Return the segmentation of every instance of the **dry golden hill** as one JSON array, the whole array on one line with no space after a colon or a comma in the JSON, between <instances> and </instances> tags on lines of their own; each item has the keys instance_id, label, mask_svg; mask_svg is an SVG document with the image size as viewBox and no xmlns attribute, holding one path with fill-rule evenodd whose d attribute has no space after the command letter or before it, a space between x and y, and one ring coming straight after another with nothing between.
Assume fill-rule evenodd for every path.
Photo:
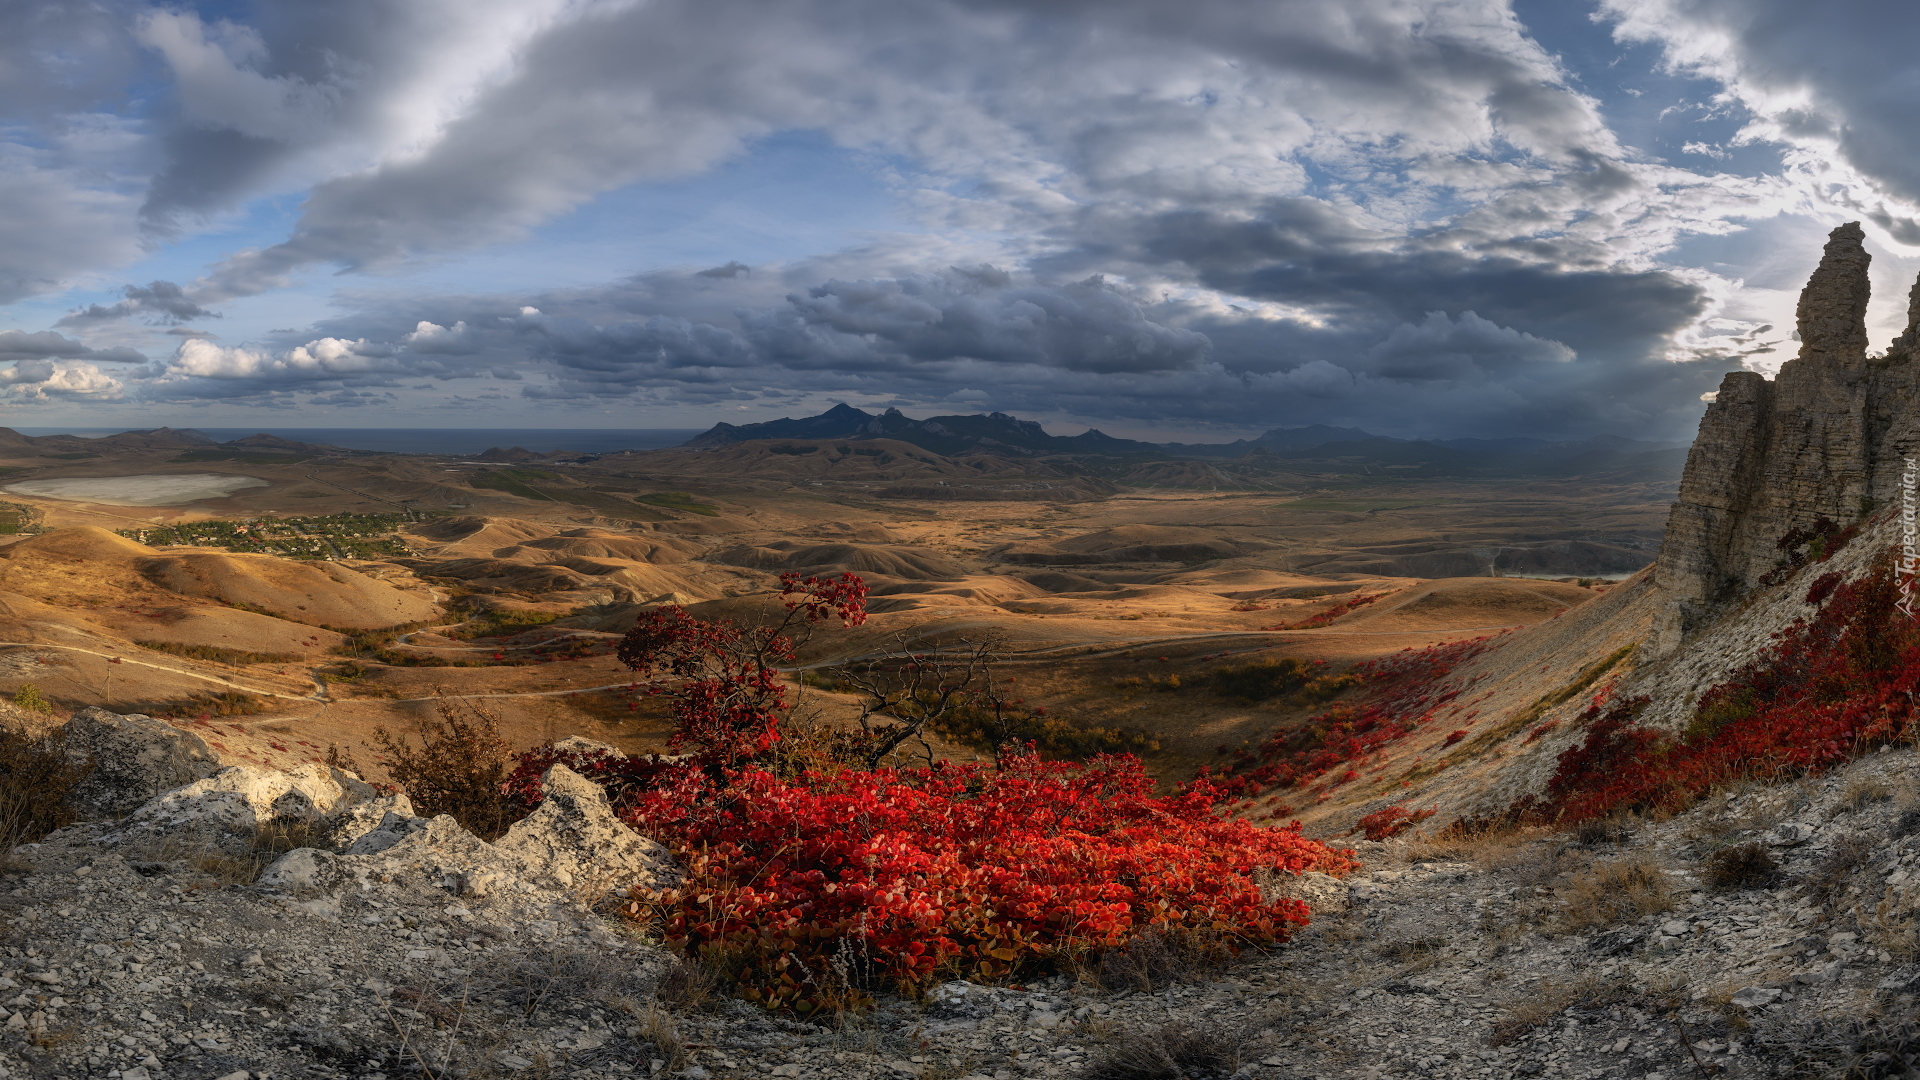
<instances>
[{"instance_id":1,"label":"dry golden hill","mask_svg":"<svg viewBox=\"0 0 1920 1080\"><path fill-rule=\"evenodd\" d=\"M898 544L906 538L884 525L876 523L850 523L842 521L831 521L800 530L801 534L806 536L876 544Z\"/></svg>"},{"instance_id":2,"label":"dry golden hill","mask_svg":"<svg viewBox=\"0 0 1920 1080\"><path fill-rule=\"evenodd\" d=\"M641 462L650 474L668 476L703 476L736 479L878 483L962 478L1065 475L1050 466L980 453L951 459L904 442L880 439L849 442L833 440L754 440L713 448L664 450L647 453Z\"/></svg>"},{"instance_id":3,"label":"dry golden hill","mask_svg":"<svg viewBox=\"0 0 1920 1080\"><path fill-rule=\"evenodd\" d=\"M1270 550L1273 545L1245 539L1234 539L1214 530L1153 525L1123 525L1069 537L1046 544L1012 544L989 553L999 561L1019 565L1091 565L1151 562L1197 562L1236 558Z\"/></svg>"},{"instance_id":4,"label":"dry golden hill","mask_svg":"<svg viewBox=\"0 0 1920 1080\"><path fill-rule=\"evenodd\" d=\"M147 578L174 592L260 609L286 619L311 625L363 630L427 621L439 614L439 608L424 592L408 592L333 563L295 561L267 556L207 552L164 556L149 561L140 568Z\"/></svg>"},{"instance_id":5,"label":"dry golden hill","mask_svg":"<svg viewBox=\"0 0 1920 1080\"><path fill-rule=\"evenodd\" d=\"M966 574L966 567L954 560L922 549L861 544L806 544L795 541L777 541L768 545L734 547L713 553L709 558L713 561L771 571L807 571L811 573L842 573L875 574L910 580L958 580Z\"/></svg>"},{"instance_id":6,"label":"dry golden hill","mask_svg":"<svg viewBox=\"0 0 1920 1080\"><path fill-rule=\"evenodd\" d=\"M595 529L573 529L494 552L497 557L535 559L569 557L610 559L659 564L683 563L697 560L707 550L705 545L662 534L621 534Z\"/></svg>"},{"instance_id":7,"label":"dry golden hill","mask_svg":"<svg viewBox=\"0 0 1920 1080\"><path fill-rule=\"evenodd\" d=\"M1559 582L1522 579L1472 577L1434 580L1390 596L1339 620L1338 625L1345 629L1388 630L1462 629L1527 625L1553 618L1593 599L1596 594L1588 588Z\"/></svg>"},{"instance_id":8,"label":"dry golden hill","mask_svg":"<svg viewBox=\"0 0 1920 1080\"><path fill-rule=\"evenodd\" d=\"M495 550L550 536L556 532L555 527L513 518L477 516L460 516L432 520L411 525L408 531L419 547L442 557L473 556L490 556Z\"/></svg>"}]
</instances>

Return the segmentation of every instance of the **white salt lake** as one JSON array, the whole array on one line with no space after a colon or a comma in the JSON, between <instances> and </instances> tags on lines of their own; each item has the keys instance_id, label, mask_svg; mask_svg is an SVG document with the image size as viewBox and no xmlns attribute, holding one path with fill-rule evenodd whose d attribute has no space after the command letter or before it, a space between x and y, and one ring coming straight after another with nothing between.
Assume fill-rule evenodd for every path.
<instances>
[{"instance_id":1,"label":"white salt lake","mask_svg":"<svg viewBox=\"0 0 1920 1080\"><path fill-rule=\"evenodd\" d=\"M62 478L25 481L5 486L4 490L26 496L129 506L171 506L204 499L222 498L242 490L270 485L269 481L253 477L228 474L153 474L131 476Z\"/></svg>"}]
</instances>

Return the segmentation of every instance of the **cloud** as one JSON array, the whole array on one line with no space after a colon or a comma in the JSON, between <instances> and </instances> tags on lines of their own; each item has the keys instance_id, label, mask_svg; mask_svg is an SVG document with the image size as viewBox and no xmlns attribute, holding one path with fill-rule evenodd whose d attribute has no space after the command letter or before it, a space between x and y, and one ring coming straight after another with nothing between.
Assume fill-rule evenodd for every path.
<instances>
[{"instance_id":1,"label":"cloud","mask_svg":"<svg viewBox=\"0 0 1920 1080\"><path fill-rule=\"evenodd\" d=\"M1920 87L1908 43L1920 32L1920 10L1901 4L1806 5L1783 0L1601 0L1600 12L1621 40L1657 44L1671 70L1717 82L1749 118L1735 141L1742 144L1771 143L1784 148L1784 173L1802 188L1807 202L1863 213L1900 244L1920 247L1920 152L1911 139L1913 114L1920 106Z\"/></svg>"},{"instance_id":2,"label":"cloud","mask_svg":"<svg viewBox=\"0 0 1920 1080\"><path fill-rule=\"evenodd\" d=\"M458 321L450 328L421 319L414 330L401 338L399 343L415 354L468 355L479 351L464 321Z\"/></svg>"},{"instance_id":3,"label":"cloud","mask_svg":"<svg viewBox=\"0 0 1920 1080\"><path fill-rule=\"evenodd\" d=\"M0 399L12 404L31 404L64 401L112 402L123 399L125 387L121 380L105 373L90 363L38 360L22 360L0 373Z\"/></svg>"},{"instance_id":4,"label":"cloud","mask_svg":"<svg viewBox=\"0 0 1920 1080\"><path fill-rule=\"evenodd\" d=\"M1184 424L1264 427L1336 422L1404 435L1521 434L1562 437L1609 432L1660 438L1681 437L1697 418L1698 400L1728 366L1724 352L1677 364L1652 353L1586 356L1567 343L1474 312L1431 309L1397 320L1380 297L1351 304L1342 320L1290 316L1268 305L1224 309L1162 298L1096 279L1055 283L976 265L899 278L836 279L712 322L658 314L631 319L586 317L655 303L655 281L635 279L597 289L548 292L532 303L511 297L418 299L437 319L383 339L375 329L391 317L376 310L335 323L334 350L358 359L326 366L253 353L201 369L230 383L218 393L279 392L345 379L427 374L442 381L488 376L517 385L521 399L533 405L614 401L687 410L714 409L746 399L798 403L829 398ZM1678 289L1668 317L1682 321L1695 294ZM460 352L428 352L430 348L457 333ZM1732 348L1758 339L1748 332L1728 338ZM1662 340L1650 326L1643 346Z\"/></svg>"},{"instance_id":5,"label":"cloud","mask_svg":"<svg viewBox=\"0 0 1920 1080\"><path fill-rule=\"evenodd\" d=\"M155 280L146 286L128 285L122 288L123 299L111 305L92 304L61 318L56 326L79 327L118 320L144 313L153 315L158 323L171 325L206 317L219 318L218 314L200 306L187 297L181 286L169 281Z\"/></svg>"},{"instance_id":6,"label":"cloud","mask_svg":"<svg viewBox=\"0 0 1920 1080\"><path fill-rule=\"evenodd\" d=\"M1716 368L1774 347L1738 317L1738 267L1689 268L1668 262L1678 243L1780 213L1864 200L1891 236L1907 236L1900 147L1853 138L1860 116L1891 132L1904 114L1873 99L1867 65L1833 70L1838 44L1812 42L1826 69L1788 55L1728 0L1607 0L1619 36L1661 42L1673 66L1724 80L1759 120L1739 139L1691 139L1683 168L1625 144L1598 99L1497 0L1194 0L793 0L480 0L314 5L268 0L237 19L110 0L103 8L55 2L43 27L0 12L0 88L21 90L22 136L0 144L0 198L25 209L0 223L0 301L48 291L200 229L273 219L266 207L298 207L292 225L248 229L197 279L132 285L57 322L67 329L146 321L181 339L172 356L126 371L119 391L132 399L350 406L430 402L466 378L537 408L600 400L691 409L837 395L884 401L967 402L1027 413L1263 426L1323 422L1432 433L1684 432ZM356 285L514 240L538 257L544 226L614 190L704 177L772 135L806 131L871 168L899 201L900 229L788 262L721 245L695 263L603 285L482 295ZM343 271L336 309L317 325L229 346L178 328L233 300L285 287L323 269ZM1774 174L1729 171L1755 139L1786 139L1802 156ZM1852 169L1831 192L1810 179L1825 147ZM20 356L64 364L130 358L106 352ZM88 70L60 84L58 48ZM1770 19L1814 19L1765 0Z\"/></svg>"},{"instance_id":7,"label":"cloud","mask_svg":"<svg viewBox=\"0 0 1920 1080\"><path fill-rule=\"evenodd\" d=\"M0 332L0 361L38 361L50 359L85 359L99 362L122 363L144 363L148 358L134 349L122 346L99 349L89 348L81 342L52 331L44 331L31 333L14 330Z\"/></svg>"}]
</instances>

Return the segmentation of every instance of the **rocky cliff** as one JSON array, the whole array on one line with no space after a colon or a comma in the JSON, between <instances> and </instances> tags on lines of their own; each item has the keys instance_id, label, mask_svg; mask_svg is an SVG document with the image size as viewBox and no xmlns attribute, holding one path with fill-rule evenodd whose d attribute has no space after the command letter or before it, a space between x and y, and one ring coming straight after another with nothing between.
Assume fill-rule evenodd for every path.
<instances>
[{"instance_id":1,"label":"rocky cliff","mask_svg":"<svg viewBox=\"0 0 1920 1080\"><path fill-rule=\"evenodd\" d=\"M1911 295L1908 328L1883 354L1869 355L1865 318L1869 295L1868 256L1859 223L1847 223L1832 231L1819 265L1803 291L1796 311L1801 351L1771 381L1750 371L1728 373L1702 421L1669 522L1655 578L1670 600L1656 630L1656 652L1669 652L1715 617L1781 561L1780 539L1792 529L1811 527L1823 517L1843 527L1896 500L1903 456L1920 449L1920 367L1914 349L1920 338L1920 282Z\"/></svg>"}]
</instances>

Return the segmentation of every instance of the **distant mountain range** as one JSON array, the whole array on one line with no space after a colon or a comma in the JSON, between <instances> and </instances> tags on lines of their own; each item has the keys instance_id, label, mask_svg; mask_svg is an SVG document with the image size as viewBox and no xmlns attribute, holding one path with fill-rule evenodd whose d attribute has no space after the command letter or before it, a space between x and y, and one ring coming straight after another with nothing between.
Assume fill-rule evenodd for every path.
<instances>
[{"instance_id":1,"label":"distant mountain range","mask_svg":"<svg viewBox=\"0 0 1920 1080\"><path fill-rule=\"evenodd\" d=\"M1075 455L1229 458L1268 457L1301 461L1351 460L1357 463L1469 472L1491 469L1564 473L1609 467L1649 454L1659 457L1644 464L1670 465L1676 474L1684 457L1684 444L1646 442L1610 436L1563 442L1521 437L1495 439L1405 440L1349 428L1322 425L1272 429L1256 438L1224 443L1158 443L1116 438L1092 428L1077 436L1048 435L1038 422L1022 420L1005 413L936 416L917 421L892 408L878 415L841 403L817 416L740 425L721 423L682 445L692 448L713 447L754 440L895 439L944 455L979 452L1018 456Z\"/></svg>"},{"instance_id":2,"label":"distant mountain range","mask_svg":"<svg viewBox=\"0 0 1920 1080\"><path fill-rule=\"evenodd\" d=\"M174 429L167 427L144 430L131 430L97 438L68 435L27 436L9 428L0 427L0 445L54 447L85 450L102 448L123 449L147 449L226 450L234 453L257 452L314 453L353 453L333 445L305 443L263 433L221 443L196 429Z\"/></svg>"}]
</instances>

